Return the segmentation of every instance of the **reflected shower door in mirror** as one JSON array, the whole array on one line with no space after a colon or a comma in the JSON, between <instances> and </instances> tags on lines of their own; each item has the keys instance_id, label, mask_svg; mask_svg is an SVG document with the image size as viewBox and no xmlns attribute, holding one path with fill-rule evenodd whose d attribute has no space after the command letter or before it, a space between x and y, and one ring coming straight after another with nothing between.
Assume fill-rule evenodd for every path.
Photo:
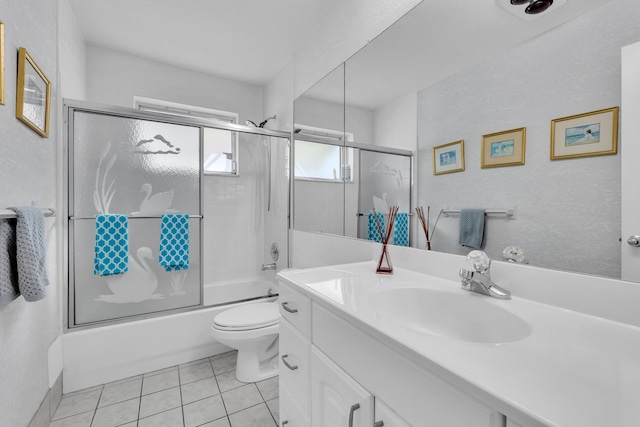
<instances>
[{"instance_id":1,"label":"reflected shower door in mirror","mask_svg":"<svg viewBox=\"0 0 640 427\"><path fill-rule=\"evenodd\" d=\"M411 156L378 152L361 149L359 153L359 189L358 193L359 205L357 216L358 220L358 238L378 241L377 236L377 224L373 215L373 208L378 213L383 214L381 225L384 230L390 206L399 206L399 211L394 224L393 237L389 239L390 243L402 246L410 246L411 190Z\"/></svg>"}]
</instances>

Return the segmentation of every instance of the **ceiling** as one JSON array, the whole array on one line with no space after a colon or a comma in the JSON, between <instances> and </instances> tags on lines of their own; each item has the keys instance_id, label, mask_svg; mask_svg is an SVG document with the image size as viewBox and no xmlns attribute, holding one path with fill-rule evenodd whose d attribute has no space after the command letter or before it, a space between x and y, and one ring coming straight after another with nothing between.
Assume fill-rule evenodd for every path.
<instances>
[{"instance_id":1,"label":"ceiling","mask_svg":"<svg viewBox=\"0 0 640 427\"><path fill-rule=\"evenodd\" d=\"M263 85L270 81L293 56L314 29L318 27L330 14L340 0L106 0L69 0L88 44L102 47L188 69L258 85Z\"/></svg>"},{"instance_id":2,"label":"ceiling","mask_svg":"<svg viewBox=\"0 0 640 427\"><path fill-rule=\"evenodd\" d=\"M329 19L339 0L69 0L88 44L107 48L184 68L257 85L266 85L304 44L312 32ZM610 0L556 0L556 6L532 19L513 13L514 9L524 10L524 6L511 6L508 0L475 0L466 2L446 0L425 0L348 61L346 75L347 103L364 107L375 108L405 94L421 89L574 18Z\"/></svg>"}]
</instances>

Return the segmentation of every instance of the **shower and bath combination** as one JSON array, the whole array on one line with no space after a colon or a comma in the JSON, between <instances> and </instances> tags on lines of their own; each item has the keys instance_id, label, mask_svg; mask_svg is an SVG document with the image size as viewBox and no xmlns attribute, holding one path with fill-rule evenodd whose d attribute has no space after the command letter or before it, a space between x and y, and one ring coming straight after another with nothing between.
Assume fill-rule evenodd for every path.
<instances>
[{"instance_id":1,"label":"shower and bath combination","mask_svg":"<svg viewBox=\"0 0 640 427\"><path fill-rule=\"evenodd\" d=\"M271 148L264 138L263 135L259 135L261 140L267 151L267 166L269 170L268 173L268 179L267 186L268 184L267 203L267 211L270 212L271 208L271 185L272 187L271 178L272 174L271 169ZM267 118L258 124L250 120L245 121L246 125L251 127L262 128L270 121L276 121L276 114Z\"/></svg>"}]
</instances>

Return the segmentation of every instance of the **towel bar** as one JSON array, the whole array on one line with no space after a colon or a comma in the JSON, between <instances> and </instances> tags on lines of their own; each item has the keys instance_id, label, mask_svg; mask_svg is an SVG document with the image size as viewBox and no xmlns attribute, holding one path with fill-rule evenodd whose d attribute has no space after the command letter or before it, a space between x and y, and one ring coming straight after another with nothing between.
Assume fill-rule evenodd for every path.
<instances>
[{"instance_id":1,"label":"towel bar","mask_svg":"<svg viewBox=\"0 0 640 427\"><path fill-rule=\"evenodd\" d=\"M16 218L16 214L14 211L7 209L0 209L0 219L5 219ZM56 210L52 208L41 208L42 212L45 217L55 217L56 215Z\"/></svg>"},{"instance_id":2,"label":"towel bar","mask_svg":"<svg viewBox=\"0 0 640 427\"><path fill-rule=\"evenodd\" d=\"M506 209L489 209L485 210L485 214L490 215L505 215L511 219L515 219L515 208L508 208ZM442 213L444 216L448 216L451 214L459 214L461 210L447 209L443 209Z\"/></svg>"},{"instance_id":3,"label":"towel bar","mask_svg":"<svg viewBox=\"0 0 640 427\"><path fill-rule=\"evenodd\" d=\"M134 219L160 219L162 215L152 216L143 216L131 215L127 217L129 220ZM89 219L93 220L97 217L93 216L87 217L80 217L72 216L68 218L70 219L68 220L82 220ZM190 219L194 218L198 219L204 217L201 215L189 215Z\"/></svg>"}]
</instances>

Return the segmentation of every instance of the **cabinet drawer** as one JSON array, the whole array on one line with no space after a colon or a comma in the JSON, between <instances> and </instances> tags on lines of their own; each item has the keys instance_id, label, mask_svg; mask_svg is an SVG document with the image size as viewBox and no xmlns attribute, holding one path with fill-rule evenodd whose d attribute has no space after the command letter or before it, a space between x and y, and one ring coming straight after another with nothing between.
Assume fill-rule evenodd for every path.
<instances>
[{"instance_id":1,"label":"cabinet drawer","mask_svg":"<svg viewBox=\"0 0 640 427\"><path fill-rule=\"evenodd\" d=\"M286 386L281 386L279 393L279 416L280 422L279 427L310 427L311 423L307 413L304 412L299 406L296 401L292 396L292 394Z\"/></svg>"},{"instance_id":2,"label":"cabinet drawer","mask_svg":"<svg viewBox=\"0 0 640 427\"><path fill-rule=\"evenodd\" d=\"M280 309L281 317L288 321L307 338L310 339L311 303L309 298L286 285L281 281L279 285L279 299L278 301Z\"/></svg>"},{"instance_id":3,"label":"cabinet drawer","mask_svg":"<svg viewBox=\"0 0 640 427\"><path fill-rule=\"evenodd\" d=\"M279 383L290 391L293 397L305 413L309 413L310 397L310 342L285 320L281 320L279 332L280 334L280 366L279 370L280 376Z\"/></svg>"}]
</instances>

